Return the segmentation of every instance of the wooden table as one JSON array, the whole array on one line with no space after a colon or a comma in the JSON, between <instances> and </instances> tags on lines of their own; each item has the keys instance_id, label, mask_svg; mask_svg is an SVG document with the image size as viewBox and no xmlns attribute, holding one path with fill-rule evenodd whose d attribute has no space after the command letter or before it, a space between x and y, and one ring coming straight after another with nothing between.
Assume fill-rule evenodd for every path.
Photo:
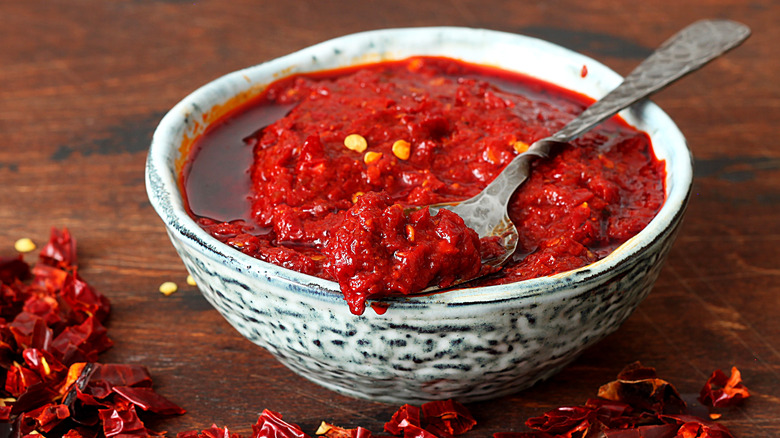
<instances>
[{"instance_id":1,"label":"wooden table","mask_svg":"<svg viewBox=\"0 0 780 438\"><path fill-rule=\"evenodd\" d=\"M541 37L596 58L624 75L660 42L688 23L704 17L732 18L752 26L753 35L745 45L653 99L678 122L696 158L695 186L683 228L653 292L619 331L594 346L561 373L523 393L469 406L480 425L467 436L488 436L497 431L523 430L525 419L557 406L582 403L626 364L637 360L654 367L684 393L696 393L713 369L739 367L754 397L719 420L740 437L780 437L780 148L777 143L780 111L779 3L772 0L615 2L566 0L527 2L513 1L453 0L445 3L398 0L391 2L353 1L231 2L6 0L0 6L0 249L8 255L16 238L29 237L43 245L52 226L69 228L78 240L81 275L111 299L114 309L108 326L115 345L101 361L147 364L160 392L189 410L185 415L156 421L151 426L174 433L218 423L247 434L263 408L279 411L311 434L322 419L348 427L360 425L377 432L397 407L342 397L296 376L263 350L238 335L185 280L186 274L146 196L142 175L150 136L162 115L186 94L215 77L339 35L376 28L436 25L482 27ZM163 281L177 281L180 292L166 298L157 291Z\"/></svg>"}]
</instances>

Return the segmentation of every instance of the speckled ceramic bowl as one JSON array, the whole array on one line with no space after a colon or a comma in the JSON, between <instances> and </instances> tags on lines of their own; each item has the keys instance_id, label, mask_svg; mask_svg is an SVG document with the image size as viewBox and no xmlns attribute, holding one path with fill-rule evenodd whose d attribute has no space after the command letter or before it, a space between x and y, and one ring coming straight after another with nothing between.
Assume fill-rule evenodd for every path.
<instances>
[{"instance_id":1,"label":"speckled ceramic bowl","mask_svg":"<svg viewBox=\"0 0 780 438\"><path fill-rule=\"evenodd\" d=\"M155 133L147 161L146 180L149 199L163 221L175 248L209 302L243 335L264 348L297 373L328 388L352 396L395 403L454 398L464 401L482 400L516 392L558 372L581 351L616 330L651 290L685 210L692 179L691 157L682 134L666 114L649 101L621 114L627 121L650 134L658 157L667 163L667 201L655 219L644 230L600 262L563 274L505 285L456 290L429 296L390 299L388 312L379 315L369 309L362 317L351 314L335 283L282 268L249 257L215 240L195 224L183 207L179 175L192 141L215 119L263 90L266 84L286 75L418 55L441 55L522 72L597 98L621 82L618 75L594 60L547 42L522 36L486 30L444 27L380 30L341 37L217 79L186 97L164 117ZM587 77L581 76L583 66L587 66Z\"/></svg>"}]
</instances>

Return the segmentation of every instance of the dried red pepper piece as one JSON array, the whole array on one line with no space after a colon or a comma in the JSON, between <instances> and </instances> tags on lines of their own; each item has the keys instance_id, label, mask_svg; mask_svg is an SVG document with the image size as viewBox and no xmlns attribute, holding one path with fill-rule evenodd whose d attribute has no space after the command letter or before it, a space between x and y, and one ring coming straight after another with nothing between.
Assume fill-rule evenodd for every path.
<instances>
[{"instance_id":1,"label":"dried red pepper piece","mask_svg":"<svg viewBox=\"0 0 780 438\"><path fill-rule=\"evenodd\" d=\"M138 417L135 408L133 404L128 403L126 404L118 404L111 408L98 410L103 426L104 435L109 438L118 435L128 436L127 435L143 437L150 435L146 429L143 423Z\"/></svg>"},{"instance_id":2,"label":"dried red pepper piece","mask_svg":"<svg viewBox=\"0 0 780 438\"><path fill-rule=\"evenodd\" d=\"M725 373L719 369L715 371L707 381L701 391L698 399L703 405L719 408L733 406L740 403L750 396L749 392L742 382L740 371L736 367L732 367L730 376L726 377Z\"/></svg>"},{"instance_id":3,"label":"dried red pepper piece","mask_svg":"<svg viewBox=\"0 0 780 438\"><path fill-rule=\"evenodd\" d=\"M23 394L31 386L41 382L40 378L34 371L19 364L15 363L8 369L6 374L5 391L12 396L17 398Z\"/></svg>"},{"instance_id":4,"label":"dried red pepper piece","mask_svg":"<svg viewBox=\"0 0 780 438\"><path fill-rule=\"evenodd\" d=\"M24 413L21 422L31 425L30 430L34 430L47 433L71 415L67 406L60 404L51 403L40 407L32 411Z\"/></svg>"},{"instance_id":5,"label":"dried red pepper piece","mask_svg":"<svg viewBox=\"0 0 780 438\"><path fill-rule=\"evenodd\" d=\"M77 427L67 431L63 436L63 438L94 438L97 436L97 432L91 429L83 427Z\"/></svg>"},{"instance_id":6,"label":"dried red pepper piece","mask_svg":"<svg viewBox=\"0 0 780 438\"><path fill-rule=\"evenodd\" d=\"M421 421L420 408L416 406L405 404L400 407L393 415L390 421L386 422L384 425L384 430L394 435L399 435L403 433L404 428L410 426L421 427Z\"/></svg>"},{"instance_id":7,"label":"dried red pepper piece","mask_svg":"<svg viewBox=\"0 0 780 438\"><path fill-rule=\"evenodd\" d=\"M68 271L49 265L42 263L38 263L31 269L34 276L32 283L44 290L50 291L61 290L65 282L66 278L70 275Z\"/></svg>"},{"instance_id":8,"label":"dried red pepper piece","mask_svg":"<svg viewBox=\"0 0 780 438\"><path fill-rule=\"evenodd\" d=\"M108 397L111 393L114 387L125 386L150 387L152 383L151 377L148 371L145 367L137 365L111 364L95 364L95 368L91 376L88 384L84 392L96 398L101 399Z\"/></svg>"},{"instance_id":9,"label":"dried red pepper piece","mask_svg":"<svg viewBox=\"0 0 780 438\"><path fill-rule=\"evenodd\" d=\"M327 438L372 438L372 434L369 430L359 426L356 428L350 429L346 429L323 421L315 433L317 435Z\"/></svg>"},{"instance_id":10,"label":"dried red pepper piece","mask_svg":"<svg viewBox=\"0 0 780 438\"><path fill-rule=\"evenodd\" d=\"M56 353L66 362L95 362L99 354L110 348L113 344L107 334L107 329L99 322L97 318L90 316L81 323L77 325L69 326L58 335L52 342L52 351Z\"/></svg>"},{"instance_id":11,"label":"dried red pepper piece","mask_svg":"<svg viewBox=\"0 0 780 438\"><path fill-rule=\"evenodd\" d=\"M572 407L561 407L545 413L541 416L528 419L525 424L530 428L551 434L565 436L571 436L577 433L581 432L580 436L585 436L591 427L598 424L595 419L595 410L586 407L574 406Z\"/></svg>"},{"instance_id":12,"label":"dried red pepper piece","mask_svg":"<svg viewBox=\"0 0 780 438\"><path fill-rule=\"evenodd\" d=\"M420 428L416 426L410 426L403 428L403 438L443 438L425 429Z\"/></svg>"},{"instance_id":13,"label":"dried red pepper piece","mask_svg":"<svg viewBox=\"0 0 780 438\"><path fill-rule=\"evenodd\" d=\"M71 235L67 228L60 229L52 228L50 234L50 238L47 244L41 250L39 256L42 262L48 265L59 267L66 269L76 266L76 241Z\"/></svg>"},{"instance_id":14,"label":"dried red pepper piece","mask_svg":"<svg viewBox=\"0 0 780 438\"><path fill-rule=\"evenodd\" d=\"M454 400L444 400L425 403L421 406L423 416L425 429L443 438L464 433L473 428L477 423L465 406Z\"/></svg>"},{"instance_id":15,"label":"dried red pepper piece","mask_svg":"<svg viewBox=\"0 0 780 438\"><path fill-rule=\"evenodd\" d=\"M709 421L690 415L682 414L680 415L667 415L661 416L661 419L669 423L675 425L678 429L676 437L689 438L735 438L726 427L714 422Z\"/></svg>"},{"instance_id":16,"label":"dried red pepper piece","mask_svg":"<svg viewBox=\"0 0 780 438\"><path fill-rule=\"evenodd\" d=\"M43 319L35 315L25 312L23 312L18 315L6 326L12 335L18 350L23 350L29 348L40 348L46 350L48 349L54 332L48 327Z\"/></svg>"},{"instance_id":17,"label":"dried red pepper piece","mask_svg":"<svg viewBox=\"0 0 780 438\"><path fill-rule=\"evenodd\" d=\"M80 322L86 317L93 316L101 322L105 320L110 311L110 304L105 296L99 293L76 274L66 276L61 291L61 295L64 300L71 308L75 314L75 318Z\"/></svg>"},{"instance_id":18,"label":"dried red pepper piece","mask_svg":"<svg viewBox=\"0 0 780 438\"><path fill-rule=\"evenodd\" d=\"M191 431L180 432L177 434L177 438L242 438L240 434L230 432L227 427L221 428L217 427L214 423L210 428L203 430L199 432L195 430Z\"/></svg>"},{"instance_id":19,"label":"dried red pepper piece","mask_svg":"<svg viewBox=\"0 0 780 438\"><path fill-rule=\"evenodd\" d=\"M638 361L629 365L620 372L616 380L601 387L598 392L599 397L609 400L625 402L636 409L657 413L673 414L687 412L686 405L675 388L665 380L658 378L655 369L642 366Z\"/></svg>"},{"instance_id":20,"label":"dried red pepper piece","mask_svg":"<svg viewBox=\"0 0 780 438\"><path fill-rule=\"evenodd\" d=\"M476 422L466 407L454 400L445 400L424 403L421 407L405 404L399 408L384 426L384 430L394 435L403 434L404 437L421 437L447 438L464 433L472 428Z\"/></svg>"},{"instance_id":21,"label":"dried red pepper piece","mask_svg":"<svg viewBox=\"0 0 780 438\"><path fill-rule=\"evenodd\" d=\"M262 412L256 424L252 426L253 433L251 438L311 438L301 430L301 428L294 424L288 423L282 420L281 414L265 409Z\"/></svg>"}]
</instances>

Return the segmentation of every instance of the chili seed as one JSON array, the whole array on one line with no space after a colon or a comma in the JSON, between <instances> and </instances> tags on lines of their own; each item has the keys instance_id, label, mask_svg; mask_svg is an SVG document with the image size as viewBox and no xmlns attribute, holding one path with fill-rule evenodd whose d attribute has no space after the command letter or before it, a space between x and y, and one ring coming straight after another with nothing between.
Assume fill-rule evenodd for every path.
<instances>
[{"instance_id":1,"label":"chili seed","mask_svg":"<svg viewBox=\"0 0 780 438\"><path fill-rule=\"evenodd\" d=\"M366 150L368 146L366 139L362 136L358 134L349 134L344 140L344 145L349 149L361 153Z\"/></svg>"},{"instance_id":2,"label":"chili seed","mask_svg":"<svg viewBox=\"0 0 780 438\"><path fill-rule=\"evenodd\" d=\"M21 238L15 242L14 247L17 252L24 253L30 252L36 249L36 245L31 239L27 238Z\"/></svg>"},{"instance_id":3,"label":"chili seed","mask_svg":"<svg viewBox=\"0 0 780 438\"><path fill-rule=\"evenodd\" d=\"M159 286L159 291L164 295L168 296L174 293L178 290L178 287L176 283L168 281L163 283Z\"/></svg>"},{"instance_id":4,"label":"chili seed","mask_svg":"<svg viewBox=\"0 0 780 438\"><path fill-rule=\"evenodd\" d=\"M410 155L410 143L404 140L398 140L393 143L392 147L392 151L395 156L401 160L405 160L409 159Z\"/></svg>"},{"instance_id":5,"label":"chili seed","mask_svg":"<svg viewBox=\"0 0 780 438\"><path fill-rule=\"evenodd\" d=\"M324 435L328 433L332 428L329 424L324 421L322 421L318 428L315 432L316 435Z\"/></svg>"},{"instance_id":6,"label":"chili seed","mask_svg":"<svg viewBox=\"0 0 780 438\"><path fill-rule=\"evenodd\" d=\"M383 154L381 152L377 152L369 151L370 152L366 152L364 156L364 160L365 164L371 164L376 162L381 158Z\"/></svg>"}]
</instances>

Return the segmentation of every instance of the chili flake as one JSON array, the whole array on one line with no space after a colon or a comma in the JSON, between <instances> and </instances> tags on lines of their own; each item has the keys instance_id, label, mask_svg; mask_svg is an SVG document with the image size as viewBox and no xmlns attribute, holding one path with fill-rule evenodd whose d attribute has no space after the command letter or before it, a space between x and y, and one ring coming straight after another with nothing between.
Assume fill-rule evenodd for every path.
<instances>
[{"instance_id":1,"label":"chili flake","mask_svg":"<svg viewBox=\"0 0 780 438\"><path fill-rule=\"evenodd\" d=\"M722 370L716 370L707 381L701 391L699 398L702 404L718 408L730 406L737 404L749 396L748 390L742 382L740 371L736 367L732 367L730 378L726 376Z\"/></svg>"}]
</instances>

